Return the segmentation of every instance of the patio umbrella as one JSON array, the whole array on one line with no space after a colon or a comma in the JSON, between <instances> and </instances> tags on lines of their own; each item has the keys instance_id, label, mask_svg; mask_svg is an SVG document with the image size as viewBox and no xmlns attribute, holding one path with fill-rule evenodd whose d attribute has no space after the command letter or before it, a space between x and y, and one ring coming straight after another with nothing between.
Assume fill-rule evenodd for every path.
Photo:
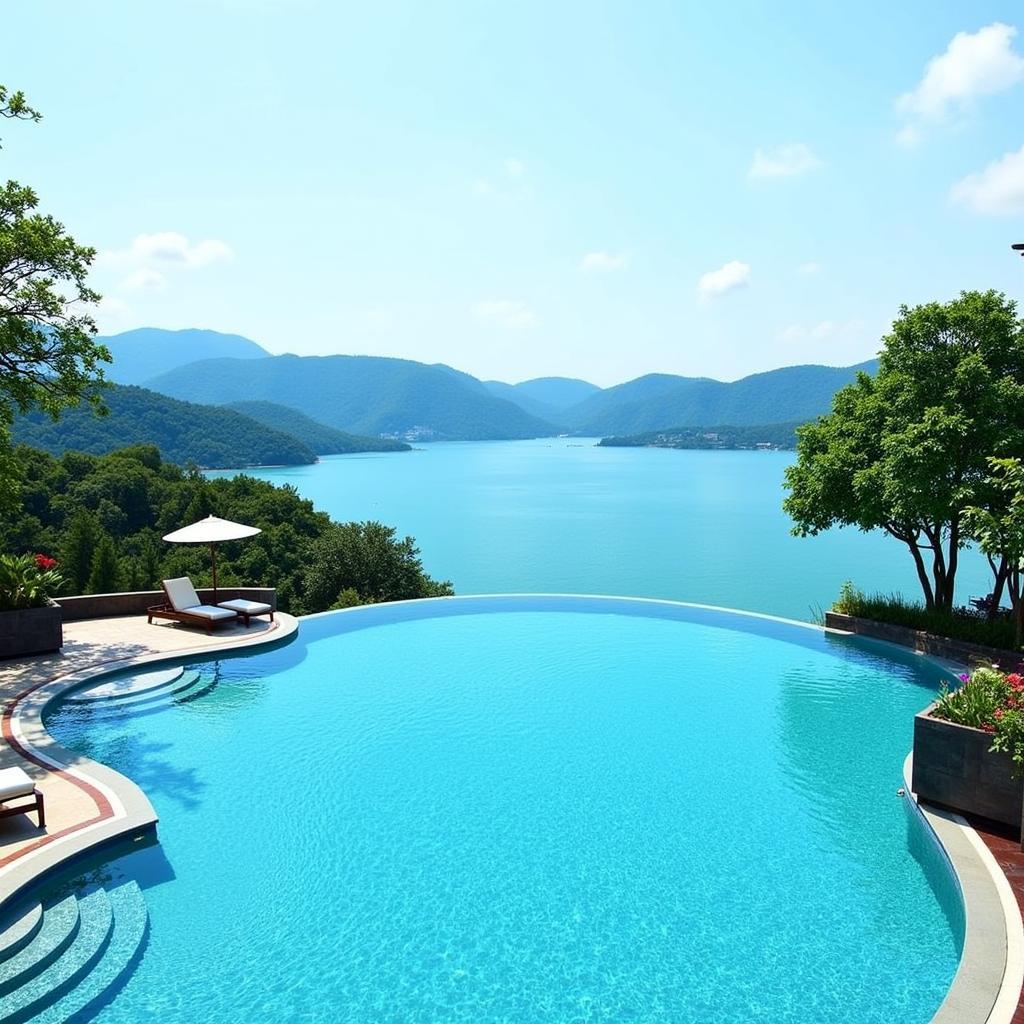
<instances>
[{"instance_id":1,"label":"patio umbrella","mask_svg":"<svg viewBox=\"0 0 1024 1024\"><path fill-rule=\"evenodd\" d=\"M219 542L246 538L262 533L259 528L233 522L211 515L206 518L163 536L163 540L173 543L196 544L208 544L211 550L214 603L217 597L217 579L216 546Z\"/></svg>"}]
</instances>

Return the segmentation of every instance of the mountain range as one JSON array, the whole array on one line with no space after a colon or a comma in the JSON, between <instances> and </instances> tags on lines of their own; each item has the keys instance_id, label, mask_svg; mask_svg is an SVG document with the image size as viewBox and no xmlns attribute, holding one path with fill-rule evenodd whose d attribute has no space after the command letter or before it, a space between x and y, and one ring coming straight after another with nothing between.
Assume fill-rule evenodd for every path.
<instances>
[{"instance_id":1,"label":"mountain range","mask_svg":"<svg viewBox=\"0 0 1024 1024\"><path fill-rule=\"evenodd\" d=\"M208 406L223 405L294 437L319 454L340 442L338 434L399 438L411 440L494 440L570 434L582 436L629 435L664 429L726 424L738 427L805 421L828 411L834 391L853 380L859 371L875 372L876 359L846 368L814 365L784 367L731 382L653 373L604 389L582 379L547 377L514 384L481 380L451 367L404 359L354 355L304 356L271 354L245 337L195 330L174 332L145 328L102 339L115 358L107 376L120 383L135 383L172 398Z\"/></svg>"}]
</instances>

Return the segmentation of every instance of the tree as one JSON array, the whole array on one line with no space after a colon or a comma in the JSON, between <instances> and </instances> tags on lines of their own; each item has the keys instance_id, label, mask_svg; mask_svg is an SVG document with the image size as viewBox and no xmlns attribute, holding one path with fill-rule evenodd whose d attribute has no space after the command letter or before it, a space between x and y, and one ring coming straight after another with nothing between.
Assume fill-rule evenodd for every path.
<instances>
[{"instance_id":1,"label":"tree","mask_svg":"<svg viewBox=\"0 0 1024 1024\"><path fill-rule=\"evenodd\" d=\"M93 553L88 588L89 593L109 593L118 591L121 576L117 549L113 539L105 533L100 536Z\"/></svg>"},{"instance_id":2,"label":"tree","mask_svg":"<svg viewBox=\"0 0 1024 1024\"><path fill-rule=\"evenodd\" d=\"M61 549L61 565L69 586L75 594L84 594L87 590L92 569L93 555L101 533L99 525L91 513L82 509L73 516L68 525Z\"/></svg>"},{"instance_id":3,"label":"tree","mask_svg":"<svg viewBox=\"0 0 1024 1024\"><path fill-rule=\"evenodd\" d=\"M797 462L787 470L785 508L794 521L794 534L811 536L834 526L855 526L866 531L880 528L907 546L912 557L927 608L948 612L953 606L959 553L967 539L963 529L963 510L972 505L988 507L992 486L987 459L1024 455L1024 323L1017 316L1015 303L996 291L962 293L955 301L902 308L890 334L884 338L877 376L859 375L858 380L835 395L832 413L798 429Z\"/></svg>"},{"instance_id":4,"label":"tree","mask_svg":"<svg viewBox=\"0 0 1024 1024\"><path fill-rule=\"evenodd\" d=\"M377 522L335 524L310 545L309 558L303 573L303 585L306 607L318 609L328 608L340 602L343 607L355 603L370 603L450 595L453 591L449 582L437 582L424 573L418 550L412 538L396 539L396 529Z\"/></svg>"},{"instance_id":5,"label":"tree","mask_svg":"<svg viewBox=\"0 0 1024 1024\"><path fill-rule=\"evenodd\" d=\"M23 412L38 408L56 419L62 410L86 400L102 410L98 388L104 381L101 363L111 360L108 350L95 342L96 325L80 307L98 303L100 296L86 285L86 276L96 251L78 244L53 217L37 213L38 199L32 189L10 180L0 188L0 449L10 450L9 433L14 409ZM0 85L0 116L39 121L40 114L29 106L21 92L10 92ZM13 498L15 484L8 465L0 482L0 500Z\"/></svg>"},{"instance_id":6,"label":"tree","mask_svg":"<svg viewBox=\"0 0 1024 1024\"><path fill-rule=\"evenodd\" d=\"M1007 592L1010 599L1015 628L1015 643L1019 647L1024 639L1024 593L1022 587L1024 572L1024 463L1018 458L993 458L989 460L992 471L988 481L994 494L998 496L992 507L969 506L964 513L964 530L993 563L1000 565Z\"/></svg>"}]
</instances>

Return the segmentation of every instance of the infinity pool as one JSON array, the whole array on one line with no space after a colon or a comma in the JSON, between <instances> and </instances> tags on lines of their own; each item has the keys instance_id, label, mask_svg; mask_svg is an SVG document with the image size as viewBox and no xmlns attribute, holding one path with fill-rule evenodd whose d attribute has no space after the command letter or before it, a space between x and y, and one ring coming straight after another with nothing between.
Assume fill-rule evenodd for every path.
<instances>
[{"instance_id":1,"label":"infinity pool","mask_svg":"<svg viewBox=\"0 0 1024 1024\"><path fill-rule=\"evenodd\" d=\"M160 814L159 845L122 858L110 868L142 886L151 926L142 959L95 1019L105 1023L169 1022L553 1022L928 1022L953 979L963 938L960 898L944 861L897 790L916 712L934 696L942 673L919 659L890 660L888 648L778 621L686 606L609 599L479 598L358 609L303 620L297 641L277 650L189 666L199 679L163 700L64 702L52 711L47 726L62 744L112 766L142 785Z\"/></svg>"}]
</instances>

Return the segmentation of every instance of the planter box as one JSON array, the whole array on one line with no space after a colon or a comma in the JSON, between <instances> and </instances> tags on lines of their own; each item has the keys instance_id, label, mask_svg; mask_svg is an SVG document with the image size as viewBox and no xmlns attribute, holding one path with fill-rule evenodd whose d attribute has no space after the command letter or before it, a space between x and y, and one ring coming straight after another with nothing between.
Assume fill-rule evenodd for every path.
<instances>
[{"instance_id":1,"label":"planter box","mask_svg":"<svg viewBox=\"0 0 1024 1024\"><path fill-rule=\"evenodd\" d=\"M1020 829L1022 820L1022 799L1024 795L1024 776L1014 773L1014 764L1008 754L991 751L992 735L981 730L948 722L930 716L934 704L915 717L914 733L912 789L920 799L945 808L986 818Z\"/></svg>"},{"instance_id":2,"label":"planter box","mask_svg":"<svg viewBox=\"0 0 1024 1024\"><path fill-rule=\"evenodd\" d=\"M0 658L7 658L52 652L60 649L63 641L62 630L62 612L60 606L52 602L48 606L11 611L0 611Z\"/></svg>"}]
</instances>

